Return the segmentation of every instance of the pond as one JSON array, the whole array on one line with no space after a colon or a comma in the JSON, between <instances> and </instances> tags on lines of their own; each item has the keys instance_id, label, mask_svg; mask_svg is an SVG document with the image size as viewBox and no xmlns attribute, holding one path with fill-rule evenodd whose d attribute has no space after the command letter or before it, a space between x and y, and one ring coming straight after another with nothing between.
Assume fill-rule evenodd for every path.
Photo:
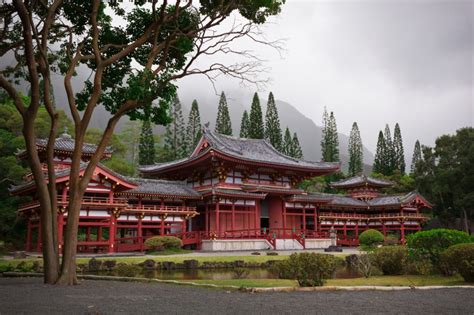
<instances>
[{"instance_id":1,"label":"pond","mask_svg":"<svg viewBox=\"0 0 474 315\"><path fill-rule=\"evenodd\" d=\"M227 268L225 269L195 269L161 270L151 270L143 271L137 276L141 277L168 280L226 280L239 278L252 279L274 279L278 277L267 269L263 268ZM333 278L343 279L344 278L356 278L361 276L357 271L346 267L340 267L336 272ZM94 273L90 272L88 274L111 275L118 275L113 271L103 271Z\"/></svg>"}]
</instances>

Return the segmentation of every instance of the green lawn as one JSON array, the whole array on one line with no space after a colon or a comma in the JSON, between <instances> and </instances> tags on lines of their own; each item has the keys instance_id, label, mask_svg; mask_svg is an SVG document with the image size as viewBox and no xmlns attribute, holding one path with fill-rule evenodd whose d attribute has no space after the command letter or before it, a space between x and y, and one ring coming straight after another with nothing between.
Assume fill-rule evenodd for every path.
<instances>
[{"instance_id":1,"label":"green lawn","mask_svg":"<svg viewBox=\"0 0 474 315\"><path fill-rule=\"evenodd\" d=\"M327 281L326 286L412 286L410 285L419 286L444 285L446 286L453 285L462 285L467 283L463 281L462 277L458 276L447 277L439 275L420 276L418 275L401 275L397 276L376 276L368 278L340 279L331 279Z\"/></svg>"},{"instance_id":2,"label":"green lawn","mask_svg":"<svg viewBox=\"0 0 474 315\"><path fill-rule=\"evenodd\" d=\"M327 281L325 286L409 286L413 285L416 286L441 285L445 286L456 285L467 285L460 276L446 277L437 275L427 276L413 276L401 275L399 276L381 276L366 278L342 279L332 279ZM204 284L227 285L249 287L295 287L298 285L296 281L284 279L230 279L228 280L186 280L182 282L191 282Z\"/></svg>"}]
</instances>

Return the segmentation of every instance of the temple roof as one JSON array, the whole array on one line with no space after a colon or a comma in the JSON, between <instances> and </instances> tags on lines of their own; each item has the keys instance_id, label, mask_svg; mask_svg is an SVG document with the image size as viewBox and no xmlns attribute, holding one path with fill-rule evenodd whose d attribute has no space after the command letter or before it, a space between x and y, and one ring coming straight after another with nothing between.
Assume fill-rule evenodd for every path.
<instances>
[{"instance_id":1,"label":"temple roof","mask_svg":"<svg viewBox=\"0 0 474 315\"><path fill-rule=\"evenodd\" d=\"M133 178L129 177L128 180L138 185L136 188L124 191L122 194L133 195L151 194L155 195L172 196L179 196L191 198L196 199L201 199L201 194L196 191L187 185L185 181L173 181L157 179L153 179Z\"/></svg>"},{"instance_id":2,"label":"temple roof","mask_svg":"<svg viewBox=\"0 0 474 315\"><path fill-rule=\"evenodd\" d=\"M55 139L55 143L54 150L61 153L66 154L72 155L75 145L75 141L67 131L66 129L65 132ZM82 149L82 156L88 156L93 155L97 149L97 145L88 143L84 143ZM36 144L38 151L45 151L48 143L48 139L37 139ZM110 147L107 147L104 153L104 157L109 156L113 153ZM26 153L24 149L16 154L22 158Z\"/></svg>"},{"instance_id":3,"label":"temple roof","mask_svg":"<svg viewBox=\"0 0 474 315\"><path fill-rule=\"evenodd\" d=\"M417 192L411 192L403 195L396 195L380 196L366 201L348 196L339 195L322 193L311 193L291 196L286 200L296 202L316 202L321 203L322 206L337 207L350 207L367 209L390 206L400 206L414 201L418 199L428 207L432 205Z\"/></svg>"},{"instance_id":4,"label":"temple roof","mask_svg":"<svg viewBox=\"0 0 474 315\"><path fill-rule=\"evenodd\" d=\"M139 169L145 173L165 170L174 166L182 165L192 161L204 155L211 150L213 150L226 156L227 157L236 159L240 161L246 161L269 165L280 166L330 172L340 169L340 163L315 162L298 159L287 156L276 150L270 143L263 139L254 139L240 138L218 134L205 127L203 130L203 135L198 145L192 155L188 158L183 159L170 162L157 164L149 166L143 166Z\"/></svg>"},{"instance_id":5,"label":"temple roof","mask_svg":"<svg viewBox=\"0 0 474 315\"><path fill-rule=\"evenodd\" d=\"M388 187L393 185L393 183L391 182L362 175L363 176L357 176L331 183L331 186L337 188L348 188L365 186L380 187L380 188L384 187Z\"/></svg>"},{"instance_id":6,"label":"temple roof","mask_svg":"<svg viewBox=\"0 0 474 315\"><path fill-rule=\"evenodd\" d=\"M212 196L237 197L245 198L258 199L263 199L265 198L267 194L265 193L256 192L256 193L252 192L248 192L236 189L216 188L212 188L208 189L202 190L199 192L204 196Z\"/></svg>"}]
</instances>

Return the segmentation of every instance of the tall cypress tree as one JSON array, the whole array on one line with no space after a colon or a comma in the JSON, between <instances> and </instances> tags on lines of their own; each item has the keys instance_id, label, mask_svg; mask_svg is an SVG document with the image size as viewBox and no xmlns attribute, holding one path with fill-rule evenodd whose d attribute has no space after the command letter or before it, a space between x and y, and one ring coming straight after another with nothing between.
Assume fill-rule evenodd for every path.
<instances>
[{"instance_id":1,"label":"tall cypress tree","mask_svg":"<svg viewBox=\"0 0 474 315\"><path fill-rule=\"evenodd\" d=\"M259 94L255 93L253 99L251 107L250 115L249 120L249 138L256 139L263 139L264 137L264 127L261 107L258 95Z\"/></svg>"},{"instance_id":2,"label":"tall cypress tree","mask_svg":"<svg viewBox=\"0 0 474 315\"><path fill-rule=\"evenodd\" d=\"M164 148L167 156L169 160L174 160L186 157L187 153L186 134L184 121L181 104L179 98L176 96L171 106L171 114L172 122L166 126L165 140L165 144Z\"/></svg>"},{"instance_id":3,"label":"tall cypress tree","mask_svg":"<svg viewBox=\"0 0 474 315\"><path fill-rule=\"evenodd\" d=\"M327 162L330 158L330 139L329 120L329 116L327 112L326 108L324 108L323 117L322 135L321 140L321 148L322 160Z\"/></svg>"},{"instance_id":4,"label":"tall cypress tree","mask_svg":"<svg viewBox=\"0 0 474 315\"><path fill-rule=\"evenodd\" d=\"M398 170L402 175L405 174L405 167L406 169L405 161L403 143L401 133L401 131L398 123L396 123L394 131L393 147L394 151L394 170Z\"/></svg>"},{"instance_id":5,"label":"tall cypress tree","mask_svg":"<svg viewBox=\"0 0 474 315\"><path fill-rule=\"evenodd\" d=\"M348 152L349 150L349 167L348 172L349 176L355 176L361 174L363 170L363 151L362 142L358 126L356 122L354 122L350 134Z\"/></svg>"},{"instance_id":6,"label":"tall cypress tree","mask_svg":"<svg viewBox=\"0 0 474 315\"><path fill-rule=\"evenodd\" d=\"M268 99L265 120L265 137L277 150L281 150L282 142L282 135L278 113L273 94L274 93L270 92Z\"/></svg>"},{"instance_id":7,"label":"tall cypress tree","mask_svg":"<svg viewBox=\"0 0 474 315\"><path fill-rule=\"evenodd\" d=\"M392 175L395 167L395 152L392 137L391 139L391 134L390 129L388 124L386 124L384 133L385 147L385 151L384 164L385 170L384 175Z\"/></svg>"},{"instance_id":8,"label":"tall cypress tree","mask_svg":"<svg viewBox=\"0 0 474 315\"><path fill-rule=\"evenodd\" d=\"M142 128L140 136L139 145L139 165L150 165L154 164L155 154L155 145L153 133L150 121L151 120L147 119L143 121Z\"/></svg>"},{"instance_id":9,"label":"tall cypress tree","mask_svg":"<svg viewBox=\"0 0 474 315\"><path fill-rule=\"evenodd\" d=\"M386 175L386 166L385 162L386 152L386 148L385 139L383 134L382 131L379 131L376 152L374 160L373 171L374 173L378 173Z\"/></svg>"},{"instance_id":10,"label":"tall cypress tree","mask_svg":"<svg viewBox=\"0 0 474 315\"><path fill-rule=\"evenodd\" d=\"M334 162L339 161L339 142L338 138L337 127L335 117L332 111L329 116L325 107L323 115L323 125L322 132L321 147L322 159L327 162Z\"/></svg>"},{"instance_id":11,"label":"tall cypress tree","mask_svg":"<svg viewBox=\"0 0 474 315\"><path fill-rule=\"evenodd\" d=\"M293 156L293 141L289 128L287 127L285 131L285 135L284 135L282 151L281 152L288 156Z\"/></svg>"},{"instance_id":12,"label":"tall cypress tree","mask_svg":"<svg viewBox=\"0 0 474 315\"><path fill-rule=\"evenodd\" d=\"M249 118L247 110L244 110L241 122L240 137L241 138L248 138L249 136L249 127L250 121L249 123Z\"/></svg>"},{"instance_id":13,"label":"tall cypress tree","mask_svg":"<svg viewBox=\"0 0 474 315\"><path fill-rule=\"evenodd\" d=\"M303 158L303 154L302 149L299 142L296 132L293 134L292 143L292 157L300 159Z\"/></svg>"},{"instance_id":14,"label":"tall cypress tree","mask_svg":"<svg viewBox=\"0 0 474 315\"><path fill-rule=\"evenodd\" d=\"M188 153L192 152L197 144L201 137L202 131L198 102L195 99L192 103L191 109L188 118L188 122L186 134L187 140L188 149Z\"/></svg>"},{"instance_id":15,"label":"tall cypress tree","mask_svg":"<svg viewBox=\"0 0 474 315\"><path fill-rule=\"evenodd\" d=\"M329 121L330 119L330 125L329 123L330 128L331 153L332 159L331 157L331 162L334 162L339 161L339 144L337 128L335 116L333 112L332 113L331 111Z\"/></svg>"},{"instance_id":16,"label":"tall cypress tree","mask_svg":"<svg viewBox=\"0 0 474 315\"><path fill-rule=\"evenodd\" d=\"M420 142L417 140L414 147L414 150L412 158L411 167L411 173L413 174L415 171L418 163L422 161L423 160Z\"/></svg>"},{"instance_id":17,"label":"tall cypress tree","mask_svg":"<svg viewBox=\"0 0 474 315\"><path fill-rule=\"evenodd\" d=\"M232 135L232 129L227 102L226 99L224 91L223 93L222 91L219 102L215 128L215 132L225 135Z\"/></svg>"}]
</instances>

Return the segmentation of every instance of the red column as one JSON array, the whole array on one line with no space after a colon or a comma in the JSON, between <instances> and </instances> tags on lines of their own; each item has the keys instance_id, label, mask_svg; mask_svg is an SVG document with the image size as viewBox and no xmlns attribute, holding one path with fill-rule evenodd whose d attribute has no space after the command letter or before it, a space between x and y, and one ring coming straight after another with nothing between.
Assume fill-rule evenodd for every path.
<instances>
[{"instance_id":1,"label":"red column","mask_svg":"<svg viewBox=\"0 0 474 315\"><path fill-rule=\"evenodd\" d=\"M140 251L143 251L143 243L142 232L142 221L143 215L141 214L138 215L138 220L137 231L138 241L140 245Z\"/></svg>"},{"instance_id":2,"label":"red column","mask_svg":"<svg viewBox=\"0 0 474 315\"><path fill-rule=\"evenodd\" d=\"M209 232L209 214L208 205L206 202L205 209L205 231L207 235Z\"/></svg>"},{"instance_id":3,"label":"red column","mask_svg":"<svg viewBox=\"0 0 474 315\"><path fill-rule=\"evenodd\" d=\"M317 231L317 209L315 204L314 207L314 223L313 227L314 231Z\"/></svg>"},{"instance_id":4,"label":"red column","mask_svg":"<svg viewBox=\"0 0 474 315\"><path fill-rule=\"evenodd\" d=\"M216 217L215 221L216 223L216 232L219 237L220 228L219 207L219 200L217 200L216 203L215 213Z\"/></svg>"},{"instance_id":5,"label":"red column","mask_svg":"<svg viewBox=\"0 0 474 315\"><path fill-rule=\"evenodd\" d=\"M182 228L181 232L184 233L186 232L186 218L184 215L182 218L183 222L182 220Z\"/></svg>"},{"instance_id":6,"label":"red column","mask_svg":"<svg viewBox=\"0 0 474 315\"><path fill-rule=\"evenodd\" d=\"M359 223L357 220L355 230L356 237L358 240L359 234Z\"/></svg>"},{"instance_id":7,"label":"red column","mask_svg":"<svg viewBox=\"0 0 474 315\"><path fill-rule=\"evenodd\" d=\"M58 246L60 251L61 251L63 242L63 230L64 220L64 216L63 212L59 211L57 217L58 238Z\"/></svg>"},{"instance_id":8,"label":"red column","mask_svg":"<svg viewBox=\"0 0 474 315\"><path fill-rule=\"evenodd\" d=\"M116 227L117 221L114 213L112 211L109 220L109 238L108 243L109 249L108 247L108 252L111 253L115 252L115 245Z\"/></svg>"},{"instance_id":9,"label":"red column","mask_svg":"<svg viewBox=\"0 0 474 315\"><path fill-rule=\"evenodd\" d=\"M384 236L386 236L386 231L385 222L383 221L381 221L382 225L383 233Z\"/></svg>"},{"instance_id":10,"label":"red column","mask_svg":"<svg viewBox=\"0 0 474 315\"><path fill-rule=\"evenodd\" d=\"M302 208L303 214L303 232L306 233L306 209L304 204L303 206L303 210Z\"/></svg>"},{"instance_id":11,"label":"red column","mask_svg":"<svg viewBox=\"0 0 474 315\"><path fill-rule=\"evenodd\" d=\"M62 194L61 198L62 202L66 202L67 200L67 187L65 184L62 189Z\"/></svg>"},{"instance_id":12,"label":"red column","mask_svg":"<svg viewBox=\"0 0 474 315\"><path fill-rule=\"evenodd\" d=\"M160 234L163 235L165 235L165 219L166 219L164 215L163 216L162 214L161 219Z\"/></svg>"},{"instance_id":13,"label":"red column","mask_svg":"<svg viewBox=\"0 0 474 315\"><path fill-rule=\"evenodd\" d=\"M401 243L404 244L405 244L405 230L404 221L402 221L401 224L400 233L401 231Z\"/></svg>"},{"instance_id":14,"label":"red column","mask_svg":"<svg viewBox=\"0 0 474 315\"><path fill-rule=\"evenodd\" d=\"M112 205L114 201L114 193L112 187L111 190L109 192L109 201Z\"/></svg>"},{"instance_id":15,"label":"red column","mask_svg":"<svg viewBox=\"0 0 474 315\"><path fill-rule=\"evenodd\" d=\"M343 230L343 234L346 238L347 234L347 219L344 223Z\"/></svg>"},{"instance_id":16,"label":"red column","mask_svg":"<svg viewBox=\"0 0 474 315\"><path fill-rule=\"evenodd\" d=\"M232 201L231 218L231 230L234 231L235 231L235 200Z\"/></svg>"},{"instance_id":17,"label":"red column","mask_svg":"<svg viewBox=\"0 0 474 315\"><path fill-rule=\"evenodd\" d=\"M286 233L287 223L286 209L286 205L285 200L282 200L283 219L283 234L285 234Z\"/></svg>"},{"instance_id":18,"label":"red column","mask_svg":"<svg viewBox=\"0 0 474 315\"><path fill-rule=\"evenodd\" d=\"M25 251L29 252L30 250L31 252L31 244L32 232L31 221L28 217L27 230L26 246Z\"/></svg>"},{"instance_id":19,"label":"red column","mask_svg":"<svg viewBox=\"0 0 474 315\"><path fill-rule=\"evenodd\" d=\"M41 248L42 234L41 228L42 228L41 220L40 218L38 225L38 235L37 239L36 250L37 252L41 252Z\"/></svg>"}]
</instances>

